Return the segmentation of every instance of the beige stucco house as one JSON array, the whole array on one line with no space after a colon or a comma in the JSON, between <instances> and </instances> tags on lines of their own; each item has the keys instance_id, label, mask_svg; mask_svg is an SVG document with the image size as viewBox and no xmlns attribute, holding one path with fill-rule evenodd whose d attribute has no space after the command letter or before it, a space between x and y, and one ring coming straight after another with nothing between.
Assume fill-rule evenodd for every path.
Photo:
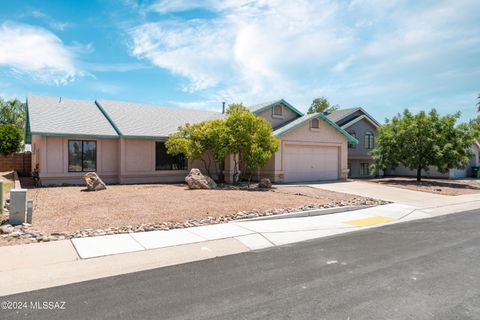
<instances>
[{"instance_id":1,"label":"beige stucco house","mask_svg":"<svg viewBox=\"0 0 480 320\"><path fill-rule=\"evenodd\" d=\"M225 117L221 112L169 108L153 105L103 100L78 100L47 97L29 96L26 103L27 115L26 142L31 144L32 156L32 169L37 167L43 184L50 185L82 183L82 176L89 171L95 171L108 183L144 183L182 181L192 167L202 168L201 164L187 160L182 156L174 156L167 155L164 143L170 134L174 133L180 125ZM272 124L274 136L281 140L281 145L268 164L257 173L256 177L268 177L275 182L291 182L345 179L348 173L347 152L348 144L356 144L357 140L323 114L315 114L305 115L283 100L279 100L250 107L253 113L268 120ZM225 174L227 181L233 177L233 155L225 159Z\"/></svg>"}]
</instances>

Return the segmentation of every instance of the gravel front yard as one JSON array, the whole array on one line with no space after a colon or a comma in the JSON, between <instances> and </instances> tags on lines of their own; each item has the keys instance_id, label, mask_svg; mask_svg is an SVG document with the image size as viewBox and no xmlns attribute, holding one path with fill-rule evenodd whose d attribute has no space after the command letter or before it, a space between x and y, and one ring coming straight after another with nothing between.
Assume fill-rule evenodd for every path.
<instances>
[{"instance_id":1,"label":"gravel front yard","mask_svg":"<svg viewBox=\"0 0 480 320\"><path fill-rule=\"evenodd\" d=\"M95 192L85 192L83 187L61 187L29 189L28 198L34 201L33 224L31 228L40 234L33 233L30 242L55 240L59 237L64 238L135 231L162 230L215 223L221 223L236 219L247 218L251 216L279 214L290 211L296 211L300 208L304 210L316 208L354 205L381 204L382 201L308 187L281 186L270 191L227 190L223 189L211 190L188 190L185 185L172 185L152 184L150 185L111 185L107 190ZM10 242L3 235L0 239L0 245ZM53 237L45 238L53 233Z\"/></svg>"},{"instance_id":2,"label":"gravel front yard","mask_svg":"<svg viewBox=\"0 0 480 320\"><path fill-rule=\"evenodd\" d=\"M426 192L452 196L476 193L480 193L480 180L458 180L436 179L424 179L420 182L417 182L415 178L397 177L384 177L386 178L361 180L362 181L367 181L381 184L389 186Z\"/></svg>"},{"instance_id":3,"label":"gravel front yard","mask_svg":"<svg viewBox=\"0 0 480 320\"><path fill-rule=\"evenodd\" d=\"M359 198L354 196L315 189L315 197L296 195L306 189L313 188L292 188L282 187L274 191L216 190L189 190L183 185L157 185L119 185L109 186L107 190L96 192L84 192L82 187L66 187L30 189L27 196L34 201L34 225L45 232L74 231L84 228L91 228L98 229L115 226L132 225L170 221L177 222L194 219L203 219L209 216L216 216L241 211L277 209L282 208L299 207L309 204L328 204L335 201L347 201Z\"/></svg>"}]
</instances>

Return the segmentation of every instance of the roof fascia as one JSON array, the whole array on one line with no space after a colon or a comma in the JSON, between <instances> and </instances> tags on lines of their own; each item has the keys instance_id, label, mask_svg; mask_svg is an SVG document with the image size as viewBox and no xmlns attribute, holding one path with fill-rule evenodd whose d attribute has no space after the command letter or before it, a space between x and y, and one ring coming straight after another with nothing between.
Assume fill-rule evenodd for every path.
<instances>
[{"instance_id":1,"label":"roof fascia","mask_svg":"<svg viewBox=\"0 0 480 320\"><path fill-rule=\"evenodd\" d=\"M31 132L31 135L39 136L64 137L79 137L86 138L90 137L95 138L103 138L116 139L121 138L117 135L104 135L88 134L68 133L59 133L39 132Z\"/></svg>"},{"instance_id":2,"label":"roof fascia","mask_svg":"<svg viewBox=\"0 0 480 320\"><path fill-rule=\"evenodd\" d=\"M298 115L301 116L305 115L300 111L294 107L286 101L284 99L280 99L280 100L274 102L255 111L252 113L259 113L272 107L280 103L281 104L282 104Z\"/></svg>"}]
</instances>

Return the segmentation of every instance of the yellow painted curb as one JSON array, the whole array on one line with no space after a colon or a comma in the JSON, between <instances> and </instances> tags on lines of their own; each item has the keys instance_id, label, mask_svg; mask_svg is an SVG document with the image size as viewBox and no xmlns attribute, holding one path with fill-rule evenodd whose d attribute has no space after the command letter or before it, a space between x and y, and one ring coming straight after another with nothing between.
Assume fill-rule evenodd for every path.
<instances>
[{"instance_id":1,"label":"yellow painted curb","mask_svg":"<svg viewBox=\"0 0 480 320\"><path fill-rule=\"evenodd\" d=\"M365 218L356 220L346 221L342 223L344 223L360 227L367 226L384 223L390 222L396 220L392 218L387 217L377 216L375 217Z\"/></svg>"}]
</instances>

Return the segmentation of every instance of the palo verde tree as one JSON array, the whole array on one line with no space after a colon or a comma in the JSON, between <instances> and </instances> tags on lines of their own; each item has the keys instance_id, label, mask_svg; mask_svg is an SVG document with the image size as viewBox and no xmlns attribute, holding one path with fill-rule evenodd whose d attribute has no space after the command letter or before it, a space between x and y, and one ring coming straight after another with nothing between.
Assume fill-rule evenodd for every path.
<instances>
[{"instance_id":1,"label":"palo verde tree","mask_svg":"<svg viewBox=\"0 0 480 320\"><path fill-rule=\"evenodd\" d=\"M421 112L417 114L413 114L407 110L387 121L386 125L379 128L377 142L379 146L370 153L375 162L373 170L383 170L401 165L417 171L417 181L421 181L422 170L428 170L430 166L435 166L439 172L445 173L450 169L467 165L471 156L471 146L474 140L474 134L469 125L465 124L456 125L461 113L456 113L452 115L440 116L434 108L429 113Z\"/></svg>"},{"instance_id":2,"label":"palo verde tree","mask_svg":"<svg viewBox=\"0 0 480 320\"><path fill-rule=\"evenodd\" d=\"M321 97L313 100L307 112L308 114L317 113L330 113L340 108L338 105L331 105L329 101L325 97Z\"/></svg>"},{"instance_id":3,"label":"palo verde tree","mask_svg":"<svg viewBox=\"0 0 480 320\"><path fill-rule=\"evenodd\" d=\"M227 110L227 117L225 120L228 153L234 155L234 183L238 182L240 165L243 164L243 167L248 175L248 181L250 182L252 175L260 168L266 165L272 156L279 148L279 141L272 136L272 128L270 123L266 120L253 114L245 107L241 104L230 104Z\"/></svg>"}]
</instances>

